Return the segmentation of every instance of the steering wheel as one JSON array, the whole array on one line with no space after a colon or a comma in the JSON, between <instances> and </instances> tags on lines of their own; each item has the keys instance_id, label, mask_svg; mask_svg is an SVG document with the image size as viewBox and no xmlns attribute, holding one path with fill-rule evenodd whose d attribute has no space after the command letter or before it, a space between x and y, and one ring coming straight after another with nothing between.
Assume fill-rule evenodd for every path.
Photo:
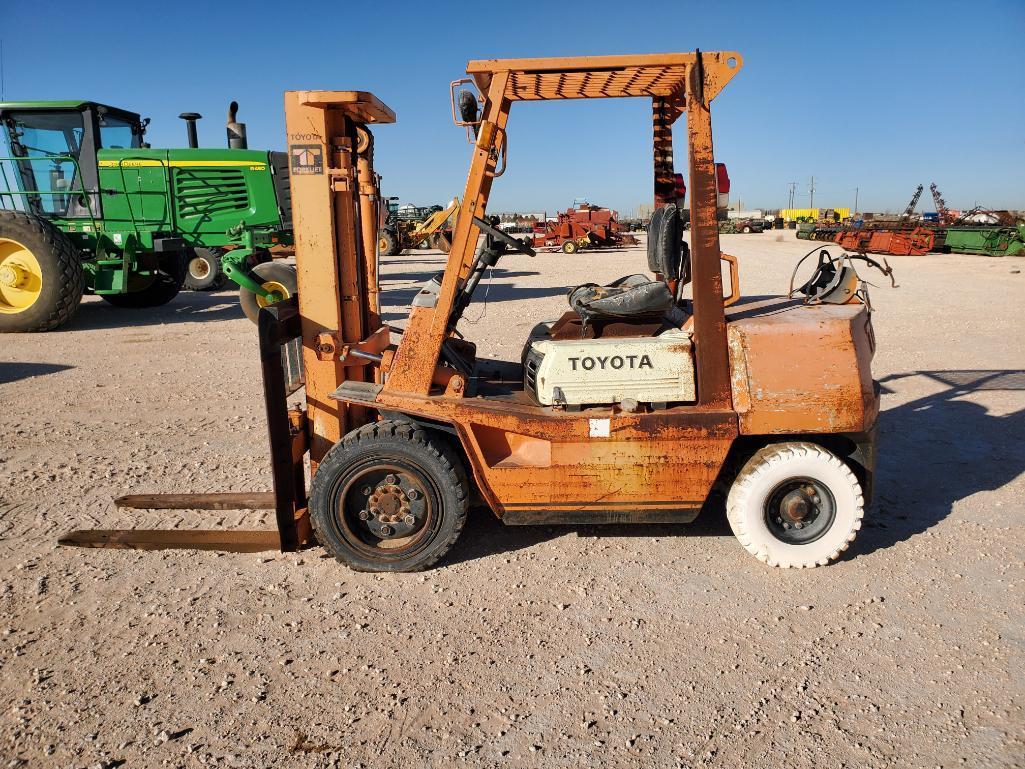
<instances>
[{"instance_id":1,"label":"steering wheel","mask_svg":"<svg viewBox=\"0 0 1025 769\"><path fill-rule=\"evenodd\" d=\"M479 217L473 216L473 223L484 233L503 243L515 251L526 254L531 257L535 257L536 253L534 249L526 245L521 241L498 229L492 226Z\"/></svg>"}]
</instances>

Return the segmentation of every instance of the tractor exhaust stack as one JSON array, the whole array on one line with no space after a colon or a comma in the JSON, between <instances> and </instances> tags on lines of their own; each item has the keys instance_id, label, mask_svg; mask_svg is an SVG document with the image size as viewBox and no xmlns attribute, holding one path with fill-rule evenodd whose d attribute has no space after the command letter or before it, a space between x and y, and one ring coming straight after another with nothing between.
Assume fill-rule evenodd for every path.
<instances>
[{"instance_id":1,"label":"tractor exhaust stack","mask_svg":"<svg viewBox=\"0 0 1025 769\"><path fill-rule=\"evenodd\" d=\"M229 106L228 111L228 118L226 126L228 147L234 149L248 149L247 139L246 125L236 120L239 103L232 101Z\"/></svg>"},{"instance_id":2,"label":"tractor exhaust stack","mask_svg":"<svg viewBox=\"0 0 1025 769\"><path fill-rule=\"evenodd\" d=\"M187 125L188 148L198 148L198 138L196 122L203 117L201 114L193 112L184 112L179 115L179 118L185 120Z\"/></svg>"}]
</instances>

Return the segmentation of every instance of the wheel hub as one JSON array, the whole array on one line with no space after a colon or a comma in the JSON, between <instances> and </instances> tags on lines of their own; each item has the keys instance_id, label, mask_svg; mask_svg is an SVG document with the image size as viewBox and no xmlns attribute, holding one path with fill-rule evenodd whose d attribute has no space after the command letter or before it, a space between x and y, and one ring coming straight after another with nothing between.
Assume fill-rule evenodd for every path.
<instances>
[{"instance_id":1,"label":"wheel hub","mask_svg":"<svg viewBox=\"0 0 1025 769\"><path fill-rule=\"evenodd\" d=\"M205 259L199 258L195 258L189 262L189 271L192 277L199 279L205 278L211 271L209 264Z\"/></svg>"},{"instance_id":2,"label":"wheel hub","mask_svg":"<svg viewBox=\"0 0 1025 769\"><path fill-rule=\"evenodd\" d=\"M9 288L21 288L28 282L30 274L24 267L12 261L8 261L0 265L0 285Z\"/></svg>"},{"instance_id":3,"label":"wheel hub","mask_svg":"<svg viewBox=\"0 0 1025 769\"><path fill-rule=\"evenodd\" d=\"M365 505L358 516L371 533L384 539L407 537L422 527L426 510L423 494L415 480L405 473L395 472L387 475L374 485L364 485L360 490L360 494L365 501Z\"/></svg>"},{"instance_id":4,"label":"wheel hub","mask_svg":"<svg viewBox=\"0 0 1025 769\"><path fill-rule=\"evenodd\" d=\"M22 312L34 304L42 292L43 274L39 262L29 249L17 242L6 238L0 238L0 314L14 314Z\"/></svg>"},{"instance_id":5,"label":"wheel hub","mask_svg":"<svg viewBox=\"0 0 1025 769\"><path fill-rule=\"evenodd\" d=\"M765 521L770 531L777 539L792 544L803 544L819 539L831 525L835 514L835 502L828 488L810 479L795 479L779 484L767 500L765 507Z\"/></svg>"}]
</instances>

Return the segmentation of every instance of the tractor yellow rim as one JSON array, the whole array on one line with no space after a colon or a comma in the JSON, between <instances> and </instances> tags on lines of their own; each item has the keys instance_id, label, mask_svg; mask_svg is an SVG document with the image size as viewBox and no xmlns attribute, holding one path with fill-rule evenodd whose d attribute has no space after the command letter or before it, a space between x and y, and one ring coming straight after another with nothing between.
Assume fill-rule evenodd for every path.
<instances>
[{"instance_id":1,"label":"tractor yellow rim","mask_svg":"<svg viewBox=\"0 0 1025 769\"><path fill-rule=\"evenodd\" d=\"M23 312L32 306L38 299L42 291L43 279L41 267L38 261L29 249L19 242L5 238L0 238L0 314L15 314Z\"/></svg>"},{"instance_id":2,"label":"tractor yellow rim","mask_svg":"<svg viewBox=\"0 0 1025 769\"><path fill-rule=\"evenodd\" d=\"M276 281L267 281L260 286L271 295L265 296L257 294L256 299L258 306L262 308L269 306L285 299L289 299L291 295L288 288L282 284Z\"/></svg>"}]
</instances>

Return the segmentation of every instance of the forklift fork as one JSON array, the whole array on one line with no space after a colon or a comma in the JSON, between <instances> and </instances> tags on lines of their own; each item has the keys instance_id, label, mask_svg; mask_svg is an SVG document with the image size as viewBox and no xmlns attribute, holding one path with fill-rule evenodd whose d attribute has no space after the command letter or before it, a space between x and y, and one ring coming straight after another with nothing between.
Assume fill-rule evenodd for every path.
<instances>
[{"instance_id":1,"label":"forklift fork","mask_svg":"<svg viewBox=\"0 0 1025 769\"><path fill-rule=\"evenodd\" d=\"M307 511L304 458L309 449L305 410L288 407L287 398L302 387L304 382L301 352L301 334L297 301L294 297L260 310L259 334L265 403L270 444L273 491L248 493L224 492L193 494L148 494L123 496L113 500L116 506L122 508L161 510L275 510L277 529L146 529L78 530L70 532L58 540L59 545L100 548L151 550L170 549L193 549L235 552L255 552L278 549L282 552L293 552L312 543L313 537Z\"/></svg>"}]
</instances>

